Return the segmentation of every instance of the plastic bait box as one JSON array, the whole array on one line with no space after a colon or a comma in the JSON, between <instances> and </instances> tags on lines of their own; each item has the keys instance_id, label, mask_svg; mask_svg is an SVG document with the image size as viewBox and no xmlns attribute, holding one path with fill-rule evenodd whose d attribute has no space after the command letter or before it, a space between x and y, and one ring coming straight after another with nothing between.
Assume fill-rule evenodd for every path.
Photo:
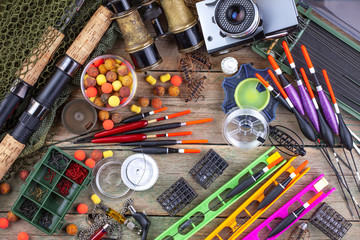
<instances>
[{"instance_id":1,"label":"plastic bait box","mask_svg":"<svg viewBox=\"0 0 360 240\"><path fill-rule=\"evenodd\" d=\"M91 169L81 162L56 147L50 147L44 158L34 166L34 170L29 175L26 180L25 184L21 187L19 196L15 202L12 208L13 213L47 234L52 234L61 229L65 222L63 221L64 217L82 189L89 185L91 178Z\"/></svg>"}]
</instances>

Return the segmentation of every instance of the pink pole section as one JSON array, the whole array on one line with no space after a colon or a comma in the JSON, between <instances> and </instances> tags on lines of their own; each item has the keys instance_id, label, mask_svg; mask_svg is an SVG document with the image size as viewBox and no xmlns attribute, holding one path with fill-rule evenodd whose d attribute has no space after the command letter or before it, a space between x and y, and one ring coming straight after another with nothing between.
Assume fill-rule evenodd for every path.
<instances>
[{"instance_id":1,"label":"pink pole section","mask_svg":"<svg viewBox=\"0 0 360 240\"><path fill-rule=\"evenodd\" d=\"M289 215L288 210L288 209L293 203L297 201L298 202L302 205L305 203L301 201L301 197L307 193L307 192L312 191L316 193L319 192L315 189L314 185L325 175L322 174L306 187L288 202L283 206L279 209L266 220L250 233L242 240L260 240L259 236L258 235L261 230L266 227L271 231L273 229L270 227L270 223L276 218L280 218L283 219L287 216ZM285 229L277 235L267 239L270 240L274 240L277 238L290 227L301 218L322 201L334 191L335 191L335 188L332 188L331 190L326 193L322 194L318 199L314 201L314 203L309 206L303 213L301 213L297 219ZM309 199L304 199L305 201Z\"/></svg>"}]
</instances>

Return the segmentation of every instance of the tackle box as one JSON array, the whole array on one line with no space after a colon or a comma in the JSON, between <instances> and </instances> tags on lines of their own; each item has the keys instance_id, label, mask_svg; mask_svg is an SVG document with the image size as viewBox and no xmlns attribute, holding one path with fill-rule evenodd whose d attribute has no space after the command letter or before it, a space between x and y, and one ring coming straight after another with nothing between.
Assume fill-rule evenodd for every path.
<instances>
[{"instance_id":1,"label":"tackle box","mask_svg":"<svg viewBox=\"0 0 360 240\"><path fill-rule=\"evenodd\" d=\"M45 233L50 235L61 229L64 224L64 217L81 191L90 183L92 176L91 169L81 162L64 152L55 146L49 148L44 158L34 166L34 170L29 175L26 180L25 184L21 187L19 196L15 202L12 208L13 213ZM71 170L74 166L82 171L83 173L80 179L73 179ZM59 191L60 185L64 186L62 194Z\"/></svg>"}]
</instances>

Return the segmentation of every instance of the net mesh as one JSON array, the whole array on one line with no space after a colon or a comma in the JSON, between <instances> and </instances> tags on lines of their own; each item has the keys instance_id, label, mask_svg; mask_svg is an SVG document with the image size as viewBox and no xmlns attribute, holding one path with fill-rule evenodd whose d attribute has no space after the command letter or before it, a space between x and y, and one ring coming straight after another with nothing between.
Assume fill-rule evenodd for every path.
<instances>
[{"instance_id":1,"label":"net mesh","mask_svg":"<svg viewBox=\"0 0 360 240\"><path fill-rule=\"evenodd\" d=\"M3 43L0 49L0 55L2 59L0 62L0 100L2 101L10 89L14 80L19 77L24 75L27 71L31 70L33 65L43 56L42 51L33 50L48 48L51 43L57 38L59 33L50 35L50 40L45 42L40 40L47 34L50 26L54 27L59 30L63 28L64 38L28 95L19 105L2 129L1 139L13 129L23 111L26 109L32 96L36 96L40 91L47 81L55 71L55 65L64 55L66 51L99 6L108 2L103 0L86 0L80 9L74 16L72 20L68 21L69 17L76 9L75 5L82 1L76 0L59 0L53 1L31 0L27 1L17 0L12 1L0 1L0 41ZM82 70L81 68L78 73L71 83L59 97L39 128L32 136L26 145L26 147L4 178L7 179L18 169L34 164L39 158L39 150L46 150L44 146L46 142L56 131L55 129L50 130L53 123L56 117L56 111L66 100L74 88L79 85L80 74ZM114 21L107 31L99 44L92 54L89 59L102 54L111 49L120 33L118 26ZM33 46L42 46L37 48Z\"/></svg>"},{"instance_id":2,"label":"net mesh","mask_svg":"<svg viewBox=\"0 0 360 240\"><path fill-rule=\"evenodd\" d=\"M0 140L7 134L11 132L22 113L28 106L32 96L36 96L56 69L55 65L64 55L66 51L96 10L100 5L104 5L109 1L103 0L29 0L25 1L21 0L14 0L12 1L0 1L0 41L2 45L0 49L0 54L2 61L0 61L0 102L4 99L9 91L15 79L22 77L31 70L38 60L43 56L43 52L51 45L60 34L57 31L49 35L49 28L53 27L63 32L65 36L62 42L56 51L25 99L19 104L13 114L2 128L0 134ZM56 133L56 129L51 128L57 116L57 109L66 101L73 89L79 86L82 69L80 69L70 85L63 91L49 112L39 128L32 136L26 145L24 150L3 179L8 179L19 169L32 165L41 158L41 152L46 150L46 142ZM89 60L95 57L103 54L112 48L116 40L121 34L116 22L114 21L106 32L97 47L89 58ZM195 14L196 13L194 5L198 1L184 0ZM131 0L130 2L135 5L142 2L139 0ZM84 2L80 9L76 13L77 7L80 2ZM44 36L48 36L46 41L42 41ZM74 12L76 12L71 21L69 20Z\"/></svg>"}]
</instances>

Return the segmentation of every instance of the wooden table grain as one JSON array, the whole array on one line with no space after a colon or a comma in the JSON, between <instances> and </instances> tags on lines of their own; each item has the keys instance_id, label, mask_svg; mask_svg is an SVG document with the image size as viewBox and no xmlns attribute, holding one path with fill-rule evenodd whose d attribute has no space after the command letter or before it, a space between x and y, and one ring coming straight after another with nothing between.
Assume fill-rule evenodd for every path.
<instances>
[{"instance_id":1,"label":"wooden table grain","mask_svg":"<svg viewBox=\"0 0 360 240\"><path fill-rule=\"evenodd\" d=\"M190 109L192 113L177 120L186 121L211 117L215 119L211 123L189 126L183 129L193 131L193 136L184 137L181 139L209 139L209 145L195 146L203 151L199 154L177 154L165 156L153 156L159 167L160 173L158 181L152 189L142 192L136 192L133 196L136 209L140 211L146 211L152 222L148 239L154 239L184 215L196 206L264 152L272 145L267 141L263 146L249 150L241 150L226 144L222 135L221 128L224 115L221 106L225 96L221 85L224 78L220 68L220 63L224 56L210 58L213 66L210 72L203 72L207 77L203 94L205 98L203 101L185 103L180 97L174 98L166 94L162 97L163 105L168 107L166 114ZM339 188L335 175L312 142L305 140L307 156L297 158L293 164L298 167L305 159L309 160L310 171L256 221L251 226L246 232L251 231L275 211L320 174L324 174L329 183L329 187L334 187L338 189L326 199L327 203L352 223L352 227L343 239L360 239L360 224L359 219L353 220L351 217ZM188 172L194 165L211 147L230 163L226 170L206 191L191 178ZM169 217L155 199L181 177L184 177L199 195L199 196L174 217ZM160 40L156 43L164 62L154 70L148 71L156 78L165 73L176 74L178 61L180 55L177 51L174 40L171 36ZM29 233L31 240L76 239L76 237L68 236L64 230L52 236L47 235L22 220L10 224L9 228L1 230L0 239L15 239L20 230ZM92 210L93 205L90 199L92 192L90 185L86 190L82 191L78 198L65 217L66 224L73 223L77 225L80 230L87 227L86 217L77 213L75 207L80 203L87 203ZM270 67L269 63L247 47L239 51L226 55L234 57L238 60L239 64L251 63L255 68L261 69ZM203 239L210 233L238 207L244 202L246 198L242 198L222 213L215 219L191 238L193 240ZM19 193L22 183L17 176L9 181L12 188L11 194L4 196L0 196L0 207L1 215L5 216L13 204ZM140 97L154 98L153 87L144 81L144 73L138 73L139 88L135 98L129 106L120 111L124 117L131 116L130 105ZM276 111L276 118L272 124L279 124L288 127L301 134L294 115L286 111L283 107L279 106ZM56 132L53 141L63 140L73 136L62 126L59 114L53 128ZM356 134L360 135L360 121L342 111L346 123ZM115 46L109 53L116 54L130 59L124 50L124 44L122 39L118 39ZM350 172L343 167L352 192L355 198L360 202L360 196ZM101 147L100 150L111 149L119 160L124 160L131 152L121 151L122 147ZM309 227L312 240L328 239L324 234L310 224ZM123 239L140 239L139 237L125 230ZM69 100L83 98L78 88L72 94ZM122 208L122 204L107 204L118 211ZM301 221L309 220L314 211L310 211ZM72 142L64 142L58 147L72 146ZM158 81L157 83L168 88L171 84ZM360 157L355 153L357 163L360 168ZM341 147L335 149L343 156ZM287 232L278 239L285 239ZM91 154L91 150L86 150L87 154ZM148 107L142 111L152 110ZM73 154L74 150L67 153ZM180 88L184 91L184 85Z\"/></svg>"}]
</instances>

